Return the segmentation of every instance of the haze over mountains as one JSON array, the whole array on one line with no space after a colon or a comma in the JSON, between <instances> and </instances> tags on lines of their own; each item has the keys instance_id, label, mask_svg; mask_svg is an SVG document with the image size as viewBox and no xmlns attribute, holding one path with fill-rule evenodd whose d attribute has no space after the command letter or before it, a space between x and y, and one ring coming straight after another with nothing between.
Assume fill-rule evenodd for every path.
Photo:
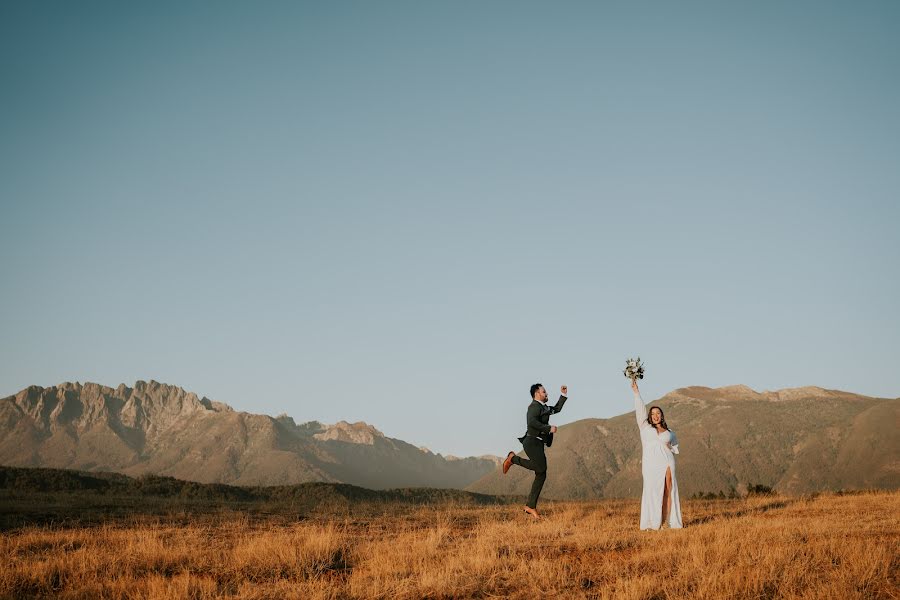
<instances>
[{"instance_id":1,"label":"haze over mountains","mask_svg":"<svg viewBox=\"0 0 900 600\"><path fill-rule=\"evenodd\" d=\"M676 458L677 479L682 498L699 492L744 491L748 485L761 484L791 495L825 490L878 488L895 489L900 487L900 399L882 399L813 387L759 393L744 385L719 388L693 387L678 389L651 403L663 408L668 425L678 434L680 453ZM590 498L640 496L642 486L640 441L629 391L623 398L623 407L632 411L610 419L585 419L560 427L552 447L547 452L550 467L543 495L552 498ZM531 484L531 473L514 466L505 477L494 471L468 487L470 491L500 494L526 494ZM511 443L510 450L521 450Z\"/></svg>"},{"instance_id":2,"label":"haze over mountains","mask_svg":"<svg viewBox=\"0 0 900 600\"><path fill-rule=\"evenodd\" d=\"M94 471L114 471L133 476L150 473L193 481L239 485L285 485L314 481L347 483L373 489L404 487L461 488L488 494L527 494L532 474L515 466L506 477L498 473L498 457L449 458L386 436L367 423L295 423L292 418L244 413L171 385L139 381L133 387L70 383L46 388L32 386L0 401L0 464L24 467L50 467ZM812 387L760 393L742 385L715 389L694 386L673 391L657 401L681 441L676 471L683 497L699 492L742 491L747 485L762 484L790 494L825 490L900 487L900 399L881 399ZM639 439L633 411L610 419L585 419L560 427L548 457L550 465L544 497L585 498L639 496L641 488ZM522 450L516 439L510 439L510 450ZM622 410L630 408L625 395Z\"/></svg>"},{"instance_id":3,"label":"haze over mountains","mask_svg":"<svg viewBox=\"0 0 900 600\"><path fill-rule=\"evenodd\" d=\"M289 416L274 417L235 411L230 407L164 383L137 381L132 389L123 384L114 389L94 383L67 383L47 388L32 386L0 401L0 465L61 468L91 471L113 471L131 475L150 473L205 483L226 483L236 485L284 485L315 481L347 483L374 489L405 487L462 488L498 466L497 457L463 458L446 457L386 436L368 424L341 422L331 426L315 422L297 424Z\"/></svg>"}]
</instances>

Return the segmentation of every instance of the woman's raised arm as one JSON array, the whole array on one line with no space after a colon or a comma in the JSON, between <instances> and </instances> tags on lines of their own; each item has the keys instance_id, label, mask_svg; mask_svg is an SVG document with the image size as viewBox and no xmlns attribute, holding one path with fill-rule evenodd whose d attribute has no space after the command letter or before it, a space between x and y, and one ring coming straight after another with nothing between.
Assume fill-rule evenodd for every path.
<instances>
[{"instance_id":1,"label":"woman's raised arm","mask_svg":"<svg viewBox=\"0 0 900 600\"><path fill-rule=\"evenodd\" d=\"M647 414L646 407L642 400L636 381L632 381L632 389L634 393L635 414L637 423L639 428L643 428L649 426L647 419Z\"/></svg>"}]
</instances>

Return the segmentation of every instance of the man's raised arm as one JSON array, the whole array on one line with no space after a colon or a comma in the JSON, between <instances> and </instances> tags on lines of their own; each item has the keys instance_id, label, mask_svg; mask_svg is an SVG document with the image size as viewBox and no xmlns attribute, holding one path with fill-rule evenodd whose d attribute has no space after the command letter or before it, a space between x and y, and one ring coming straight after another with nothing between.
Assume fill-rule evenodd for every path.
<instances>
[{"instance_id":1,"label":"man's raised arm","mask_svg":"<svg viewBox=\"0 0 900 600\"><path fill-rule=\"evenodd\" d=\"M568 386L564 385L560 387L561 394L558 401L554 406L550 407L553 413L557 413L561 411L567 399L567 387Z\"/></svg>"}]
</instances>

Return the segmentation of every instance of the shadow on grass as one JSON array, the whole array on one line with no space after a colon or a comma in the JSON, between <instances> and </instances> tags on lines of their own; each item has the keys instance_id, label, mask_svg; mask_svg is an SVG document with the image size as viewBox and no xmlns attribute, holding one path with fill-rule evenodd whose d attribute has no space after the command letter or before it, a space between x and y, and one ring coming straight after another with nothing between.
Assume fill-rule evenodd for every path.
<instances>
[{"instance_id":1,"label":"shadow on grass","mask_svg":"<svg viewBox=\"0 0 900 600\"><path fill-rule=\"evenodd\" d=\"M734 511L727 511L722 513L709 515L692 519L684 524L687 526L696 526L723 520L742 517L757 514L763 514L768 512L785 508L797 502L797 500L791 499L785 499L774 501L763 505Z\"/></svg>"}]
</instances>

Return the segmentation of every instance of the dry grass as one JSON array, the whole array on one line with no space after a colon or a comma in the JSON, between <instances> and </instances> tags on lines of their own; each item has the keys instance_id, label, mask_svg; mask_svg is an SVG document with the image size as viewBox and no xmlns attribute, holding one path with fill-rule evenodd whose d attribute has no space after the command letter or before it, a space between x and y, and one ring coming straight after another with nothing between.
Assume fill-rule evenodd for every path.
<instances>
[{"instance_id":1,"label":"dry grass","mask_svg":"<svg viewBox=\"0 0 900 600\"><path fill-rule=\"evenodd\" d=\"M516 507L407 508L395 516L366 518L317 518L293 523L280 519L252 520L233 513L206 518L187 525L155 517L82 528L29 527L5 533L0 538L0 597L120 598L340 598L573 597L631 599L670 598L900 598L900 493L870 493L846 496L826 495L813 498L754 497L745 500L685 501L686 529L678 531L638 532L638 500L544 504L546 520L529 523Z\"/></svg>"}]
</instances>

